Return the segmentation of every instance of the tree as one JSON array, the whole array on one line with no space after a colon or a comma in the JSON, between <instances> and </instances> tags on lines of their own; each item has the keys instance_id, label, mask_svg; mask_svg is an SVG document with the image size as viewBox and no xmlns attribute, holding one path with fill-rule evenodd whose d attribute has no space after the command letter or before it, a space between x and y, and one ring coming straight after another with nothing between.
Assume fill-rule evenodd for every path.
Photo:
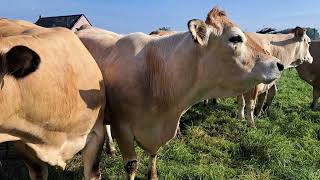
<instances>
[{"instance_id":1,"label":"tree","mask_svg":"<svg viewBox=\"0 0 320 180\"><path fill-rule=\"evenodd\" d=\"M311 28L310 27L306 28L307 30L307 32L306 32L309 37L313 40L316 40L320 38L319 31L315 28Z\"/></svg>"},{"instance_id":2,"label":"tree","mask_svg":"<svg viewBox=\"0 0 320 180\"><path fill-rule=\"evenodd\" d=\"M272 33L276 31L276 29L267 27L268 28L264 28L258 31L257 32L257 33L264 34L268 34Z\"/></svg>"}]
</instances>

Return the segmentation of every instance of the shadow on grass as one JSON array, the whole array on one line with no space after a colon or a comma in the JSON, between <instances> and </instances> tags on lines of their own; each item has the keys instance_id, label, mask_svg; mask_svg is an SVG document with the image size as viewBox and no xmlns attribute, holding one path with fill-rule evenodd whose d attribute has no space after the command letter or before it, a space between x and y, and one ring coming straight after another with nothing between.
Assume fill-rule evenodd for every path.
<instances>
[{"instance_id":1,"label":"shadow on grass","mask_svg":"<svg viewBox=\"0 0 320 180\"><path fill-rule=\"evenodd\" d=\"M83 169L82 167L74 170L64 170L58 169L54 167L49 167L49 176L48 180L78 180L83 179Z\"/></svg>"},{"instance_id":2,"label":"shadow on grass","mask_svg":"<svg viewBox=\"0 0 320 180\"><path fill-rule=\"evenodd\" d=\"M21 160L4 160L6 161L1 161L0 172L0 179L3 180L30 180L27 168ZM82 168L78 168L78 169L72 171L68 170L63 171L63 170L52 167L49 166L49 175L48 180L78 180L83 179L83 172Z\"/></svg>"},{"instance_id":3,"label":"shadow on grass","mask_svg":"<svg viewBox=\"0 0 320 180\"><path fill-rule=\"evenodd\" d=\"M210 117L213 113L217 113L218 111L218 116L219 116L219 112L229 112L233 110L234 108L234 106L229 104L228 105L223 103L217 104L209 104L208 106L204 106L202 102L195 105L186 112L182 117L180 121L180 128L183 135L185 131L188 127L193 126L197 126L203 124L209 116ZM231 115L234 116L235 116L235 114ZM220 115L223 116L223 114ZM220 117L216 117L219 118L221 118Z\"/></svg>"}]
</instances>

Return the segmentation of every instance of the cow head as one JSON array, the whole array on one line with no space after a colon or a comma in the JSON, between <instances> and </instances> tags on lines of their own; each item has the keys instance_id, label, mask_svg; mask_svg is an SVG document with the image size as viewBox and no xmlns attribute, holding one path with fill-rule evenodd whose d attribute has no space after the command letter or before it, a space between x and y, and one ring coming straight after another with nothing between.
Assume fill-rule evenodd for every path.
<instances>
[{"instance_id":1,"label":"cow head","mask_svg":"<svg viewBox=\"0 0 320 180\"><path fill-rule=\"evenodd\" d=\"M311 63L313 62L313 58L310 53L309 50L311 42L311 39L307 36L306 31L306 30L300 27L297 27L293 29L291 33L295 34L294 35L293 41L294 41L293 45L295 50L293 51L294 53L292 55L295 61L289 66L295 67L305 62Z\"/></svg>"},{"instance_id":2,"label":"cow head","mask_svg":"<svg viewBox=\"0 0 320 180\"><path fill-rule=\"evenodd\" d=\"M5 75L5 74L13 76L18 79L24 77L37 70L38 67L40 63L40 58L38 54L34 51L29 48L28 47L19 45L19 46L12 47L7 53L3 54L1 58L2 60L1 74Z\"/></svg>"},{"instance_id":3,"label":"cow head","mask_svg":"<svg viewBox=\"0 0 320 180\"><path fill-rule=\"evenodd\" d=\"M250 86L262 82L267 83L275 80L283 69L283 65L278 63L279 60L271 56L252 39L246 36L240 28L228 19L225 12L220 10L217 8L213 8L209 13L205 22L201 20L194 19L189 21L188 26L190 32L194 40L205 52L202 58L202 61L205 65L205 71L208 71L208 79L214 79L218 81L218 77L225 83L224 86L233 86L229 88L240 86Z\"/></svg>"}]
</instances>

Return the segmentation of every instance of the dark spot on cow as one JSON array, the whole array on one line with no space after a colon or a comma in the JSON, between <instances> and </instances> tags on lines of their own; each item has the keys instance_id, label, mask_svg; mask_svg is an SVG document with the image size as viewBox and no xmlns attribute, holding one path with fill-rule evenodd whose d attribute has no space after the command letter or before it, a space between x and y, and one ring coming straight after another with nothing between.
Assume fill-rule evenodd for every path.
<instances>
[{"instance_id":1,"label":"dark spot on cow","mask_svg":"<svg viewBox=\"0 0 320 180\"><path fill-rule=\"evenodd\" d=\"M243 40L241 36L239 35L235 36L234 36L230 38L229 37L229 41L233 43L238 43L243 42Z\"/></svg>"},{"instance_id":2,"label":"dark spot on cow","mask_svg":"<svg viewBox=\"0 0 320 180\"><path fill-rule=\"evenodd\" d=\"M16 78L22 78L37 70L41 61L39 55L31 49L25 46L15 46L8 51L5 56L6 61L5 63L6 69L6 73L10 74Z\"/></svg>"}]
</instances>

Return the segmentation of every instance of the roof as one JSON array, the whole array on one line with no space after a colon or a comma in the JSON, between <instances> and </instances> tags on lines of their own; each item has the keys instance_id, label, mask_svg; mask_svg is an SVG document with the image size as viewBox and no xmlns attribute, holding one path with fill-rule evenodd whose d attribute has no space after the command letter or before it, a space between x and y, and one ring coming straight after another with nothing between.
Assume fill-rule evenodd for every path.
<instances>
[{"instance_id":1,"label":"roof","mask_svg":"<svg viewBox=\"0 0 320 180\"><path fill-rule=\"evenodd\" d=\"M39 25L40 26L49 28L52 27L65 27L71 29L78 21L83 15L87 20L90 23L87 18L86 18L84 14L76 14L78 15L73 15L59 16L45 17L41 17L37 20L35 24Z\"/></svg>"}]
</instances>

